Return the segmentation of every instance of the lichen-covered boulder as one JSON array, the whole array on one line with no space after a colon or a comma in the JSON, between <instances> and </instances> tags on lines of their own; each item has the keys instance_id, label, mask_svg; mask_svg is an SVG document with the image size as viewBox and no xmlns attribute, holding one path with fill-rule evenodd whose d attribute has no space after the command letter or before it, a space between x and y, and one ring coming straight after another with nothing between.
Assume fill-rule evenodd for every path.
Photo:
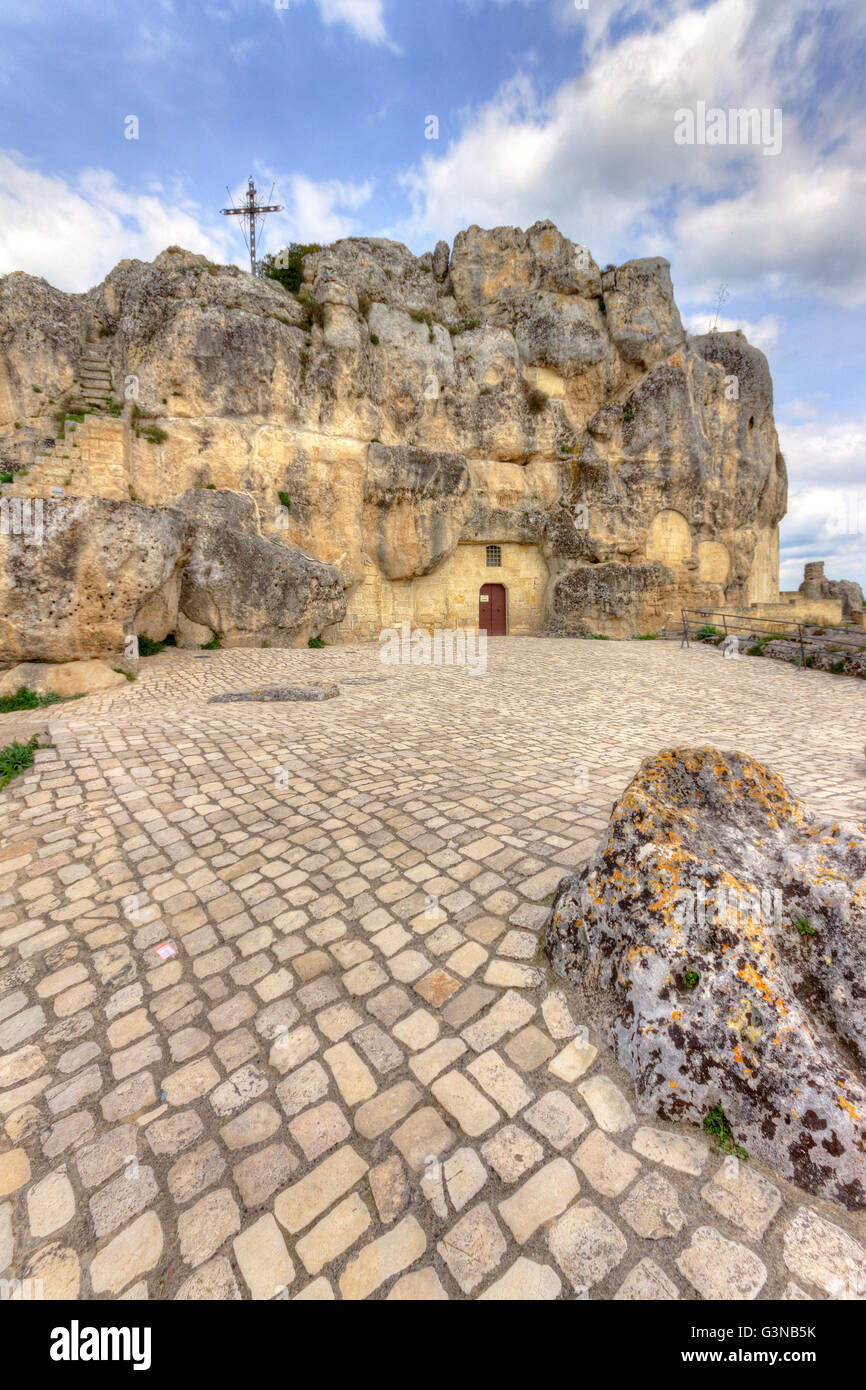
<instances>
[{"instance_id":1,"label":"lichen-covered boulder","mask_svg":"<svg viewBox=\"0 0 866 1390\"><path fill-rule=\"evenodd\" d=\"M562 881L547 924L546 948L556 970L579 985L589 1014L607 1030L620 1063L632 1074L640 1107L658 1116L701 1124L712 1112L718 1125L729 1124L732 1142L775 1166L807 1190L860 1210L866 1202L866 826L820 820L791 795L780 778L745 754L676 747L649 758L613 808L608 830L582 874Z\"/></svg>"}]
</instances>

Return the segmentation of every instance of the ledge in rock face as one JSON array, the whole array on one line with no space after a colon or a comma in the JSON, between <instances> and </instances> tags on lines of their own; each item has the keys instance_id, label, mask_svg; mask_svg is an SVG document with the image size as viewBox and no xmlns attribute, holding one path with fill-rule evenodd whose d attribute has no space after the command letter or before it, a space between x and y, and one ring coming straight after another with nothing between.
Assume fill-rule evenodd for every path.
<instances>
[{"instance_id":1,"label":"ledge in rock face","mask_svg":"<svg viewBox=\"0 0 866 1390\"><path fill-rule=\"evenodd\" d=\"M712 1110L730 1129L728 1147L765 1160L808 1190L856 1210L866 1205L866 826L820 820L792 795L779 777L745 754L679 747L648 758L613 809L608 829L585 870L561 883L547 924L546 949L557 972L576 983L635 1086L643 1111L702 1125Z\"/></svg>"}]
</instances>

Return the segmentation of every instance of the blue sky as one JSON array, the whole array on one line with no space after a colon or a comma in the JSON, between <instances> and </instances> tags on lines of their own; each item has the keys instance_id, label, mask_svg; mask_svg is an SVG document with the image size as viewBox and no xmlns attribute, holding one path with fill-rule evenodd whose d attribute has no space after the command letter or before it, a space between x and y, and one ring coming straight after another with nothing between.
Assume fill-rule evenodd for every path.
<instances>
[{"instance_id":1,"label":"blue sky","mask_svg":"<svg viewBox=\"0 0 866 1390\"><path fill-rule=\"evenodd\" d=\"M328 241L344 235L392 235L419 253L467 225L527 224L548 216L603 263L651 253L669 257L682 316L692 331L703 331L715 319L717 291L725 286L719 326L740 327L769 357L775 385L777 422L791 480L789 514L783 525L783 587L797 587L806 558L826 558L828 575L866 580L866 403L864 399L866 284L866 8L860 0L622 0L360 0L62 0L5 0L0 21L0 273L22 268L69 290L87 289L124 256L151 257L172 241L242 265L246 256L236 220L219 217L228 184L238 199L249 173L287 209L269 220L263 247L274 250L290 239ZM682 145L674 142L675 112L708 105L781 110L782 149L768 156L760 144ZM126 117L137 116L139 139L125 139Z\"/></svg>"}]
</instances>

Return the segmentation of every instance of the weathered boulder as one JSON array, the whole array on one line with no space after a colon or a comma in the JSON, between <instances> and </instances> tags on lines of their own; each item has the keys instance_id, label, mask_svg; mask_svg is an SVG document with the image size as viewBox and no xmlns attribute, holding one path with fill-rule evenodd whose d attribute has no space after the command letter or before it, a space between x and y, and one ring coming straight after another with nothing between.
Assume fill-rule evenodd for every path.
<instances>
[{"instance_id":1,"label":"weathered boulder","mask_svg":"<svg viewBox=\"0 0 866 1390\"><path fill-rule=\"evenodd\" d=\"M192 490L179 497L177 507L191 516L194 532L189 557L182 575L179 609L185 620L217 632L225 646L239 645L266 640L275 645L297 645L321 634L324 628L343 619L346 607L340 571L309 556L294 546L272 541L250 531L256 513L253 501L230 492Z\"/></svg>"},{"instance_id":2,"label":"weathered boulder","mask_svg":"<svg viewBox=\"0 0 866 1390\"><path fill-rule=\"evenodd\" d=\"M184 562L190 529L184 517L169 509L91 498L75 498L37 502L21 514L19 527L12 512L10 525L0 532L0 660L65 662L71 658L109 656L123 650L125 633L136 631L136 616L155 595L170 593L170 582ZM173 625L168 615L166 631Z\"/></svg>"},{"instance_id":3,"label":"weathered boulder","mask_svg":"<svg viewBox=\"0 0 866 1390\"><path fill-rule=\"evenodd\" d=\"M100 692L124 685L127 679L122 672L97 659L55 663L26 662L15 666L0 677L0 696L12 695L22 688L37 694L55 694L64 698Z\"/></svg>"},{"instance_id":4,"label":"weathered boulder","mask_svg":"<svg viewBox=\"0 0 866 1390\"><path fill-rule=\"evenodd\" d=\"M607 1030L619 1061L632 1075L641 1108L656 1115L700 1124L713 1112L717 1130L730 1126L729 1151L741 1146L794 1178L805 1189L859 1210L866 1201L866 826L819 820L791 795L780 778L744 754L679 747L649 758L614 807L607 831L584 872L562 882L547 925L546 947L555 969L579 986L588 1014Z\"/></svg>"},{"instance_id":5,"label":"weathered boulder","mask_svg":"<svg viewBox=\"0 0 866 1390\"><path fill-rule=\"evenodd\" d=\"M596 634L630 637L660 629L676 602L676 590L672 573L660 564L610 562L584 565L566 572L555 581L552 593L551 616L547 627L551 635L584 637Z\"/></svg>"}]
</instances>

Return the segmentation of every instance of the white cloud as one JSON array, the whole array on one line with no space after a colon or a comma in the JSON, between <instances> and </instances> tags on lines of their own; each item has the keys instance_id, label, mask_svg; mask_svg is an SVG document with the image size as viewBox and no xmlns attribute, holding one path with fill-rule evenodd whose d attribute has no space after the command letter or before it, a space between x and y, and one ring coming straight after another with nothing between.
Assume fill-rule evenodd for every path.
<instances>
[{"instance_id":1,"label":"white cloud","mask_svg":"<svg viewBox=\"0 0 866 1390\"><path fill-rule=\"evenodd\" d=\"M373 189L372 181L354 183L337 180L314 181L303 175L275 176L269 172L262 176L262 182L274 179L277 190L286 192L287 204L285 213L270 216L267 220L262 244L272 251L281 248L291 241L324 244L358 233L357 219L352 214L370 199Z\"/></svg>"},{"instance_id":2,"label":"white cloud","mask_svg":"<svg viewBox=\"0 0 866 1390\"><path fill-rule=\"evenodd\" d=\"M198 210L175 193L156 188L144 194L123 189L112 172L102 169L86 169L72 182L36 171L14 152L0 152L0 275L16 270L43 277L62 290L80 292L97 283L122 258L151 259L169 244L178 244L222 262L233 259L240 263L228 227L207 224Z\"/></svg>"},{"instance_id":3,"label":"white cloud","mask_svg":"<svg viewBox=\"0 0 866 1390\"><path fill-rule=\"evenodd\" d=\"M0 275L16 270L43 277L62 290L79 293L98 283L119 260L127 258L151 259L172 243L208 256L219 263L249 264L238 218L213 218L185 200L182 189L153 184L144 192L124 188L113 173L104 169L84 169L72 182L33 170L14 152L0 152ZM291 240L327 243L358 230L352 213L370 198L373 184L330 180L317 182L297 173L276 179L277 191L287 190L287 211L265 219L265 234L258 239L260 248L278 249ZM266 197L273 174L256 171L261 194ZM239 207L247 187L245 182L234 190L234 203Z\"/></svg>"},{"instance_id":4,"label":"white cloud","mask_svg":"<svg viewBox=\"0 0 866 1390\"><path fill-rule=\"evenodd\" d=\"M679 0L665 6L630 1L612 8L594 5L576 15L586 23L584 72L545 97L526 73L518 73L487 103L464 114L457 132L443 150L434 147L401 177L412 211L395 232L411 244L427 244L470 223L527 225L546 215L603 261L643 254L666 254L672 261L681 298L708 299L721 278L742 292L815 293L845 304L866 300L866 262L861 254L866 192L856 149L866 136L862 104L850 100L844 81L829 89L820 76L818 27L810 0L771 5L768 0L713 0L696 10ZM722 107L783 109L783 150L769 158L758 145L675 145L674 112L700 102ZM844 0L835 42L866 29L866 13ZM439 111L443 141L457 117ZM621 37L623 19L644 25L643 30Z\"/></svg>"},{"instance_id":5,"label":"white cloud","mask_svg":"<svg viewBox=\"0 0 866 1390\"><path fill-rule=\"evenodd\" d=\"M325 24L346 23L360 39L379 44L387 42L387 35L383 11L383 0L315 0L322 18Z\"/></svg>"},{"instance_id":6,"label":"white cloud","mask_svg":"<svg viewBox=\"0 0 866 1390\"><path fill-rule=\"evenodd\" d=\"M790 484L788 513L781 526L782 588L796 588L802 578L802 566L807 560L824 559L828 578L858 580L866 589L866 417L845 420L811 420L796 424L778 424L781 447L788 467Z\"/></svg>"}]
</instances>

